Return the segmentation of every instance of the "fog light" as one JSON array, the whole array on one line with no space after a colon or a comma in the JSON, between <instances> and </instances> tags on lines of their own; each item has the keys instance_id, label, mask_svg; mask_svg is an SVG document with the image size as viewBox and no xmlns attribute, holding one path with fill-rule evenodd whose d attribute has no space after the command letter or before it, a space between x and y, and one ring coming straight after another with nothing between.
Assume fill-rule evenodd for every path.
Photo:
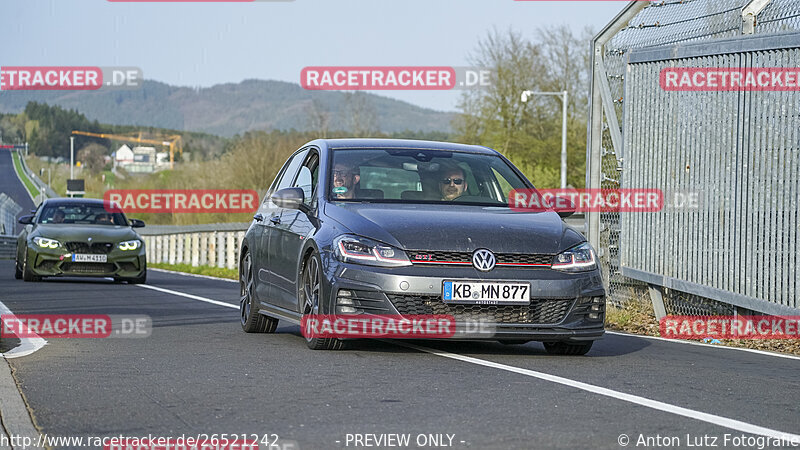
<instances>
[{"instance_id":1,"label":"fog light","mask_svg":"<svg viewBox=\"0 0 800 450\"><path fill-rule=\"evenodd\" d=\"M600 314L598 313L591 313L589 314L588 315L589 319L598 320L600 319Z\"/></svg>"},{"instance_id":2,"label":"fog light","mask_svg":"<svg viewBox=\"0 0 800 450\"><path fill-rule=\"evenodd\" d=\"M591 310L594 311L602 311L602 305L598 304L594 304L591 306Z\"/></svg>"},{"instance_id":3,"label":"fog light","mask_svg":"<svg viewBox=\"0 0 800 450\"><path fill-rule=\"evenodd\" d=\"M596 304L600 304L603 303L603 297L594 297L592 301Z\"/></svg>"},{"instance_id":4,"label":"fog light","mask_svg":"<svg viewBox=\"0 0 800 450\"><path fill-rule=\"evenodd\" d=\"M337 312L343 314L347 314L356 313L357 309L351 306L337 306Z\"/></svg>"}]
</instances>

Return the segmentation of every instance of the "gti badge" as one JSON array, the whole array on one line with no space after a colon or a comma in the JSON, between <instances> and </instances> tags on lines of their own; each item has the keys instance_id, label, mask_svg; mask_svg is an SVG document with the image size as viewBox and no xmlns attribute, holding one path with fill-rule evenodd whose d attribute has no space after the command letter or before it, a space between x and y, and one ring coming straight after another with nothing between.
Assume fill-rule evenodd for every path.
<instances>
[{"instance_id":1,"label":"gti badge","mask_svg":"<svg viewBox=\"0 0 800 450\"><path fill-rule=\"evenodd\" d=\"M490 251L486 249L477 249L473 254L472 261L475 268L481 271L486 272L491 271L495 267L496 261L495 255Z\"/></svg>"}]
</instances>

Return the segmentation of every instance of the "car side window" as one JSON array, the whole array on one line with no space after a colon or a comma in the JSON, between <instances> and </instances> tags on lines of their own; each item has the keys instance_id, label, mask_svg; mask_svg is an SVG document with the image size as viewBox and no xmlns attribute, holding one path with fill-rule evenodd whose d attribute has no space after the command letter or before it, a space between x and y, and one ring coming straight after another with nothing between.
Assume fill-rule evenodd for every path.
<instances>
[{"instance_id":1,"label":"car side window","mask_svg":"<svg viewBox=\"0 0 800 450\"><path fill-rule=\"evenodd\" d=\"M305 160L309 150L304 150L294 155L290 160L286 162L279 176L273 184L273 188L267 192L267 196L264 200L265 204L271 194L279 190L287 187L291 187L297 173L299 167Z\"/></svg>"},{"instance_id":2,"label":"car side window","mask_svg":"<svg viewBox=\"0 0 800 450\"><path fill-rule=\"evenodd\" d=\"M293 187L298 187L304 190L304 203L308 206L312 206L314 191L315 193L318 177L318 168L319 166L317 157L315 153L308 160L305 165L301 168Z\"/></svg>"}]
</instances>

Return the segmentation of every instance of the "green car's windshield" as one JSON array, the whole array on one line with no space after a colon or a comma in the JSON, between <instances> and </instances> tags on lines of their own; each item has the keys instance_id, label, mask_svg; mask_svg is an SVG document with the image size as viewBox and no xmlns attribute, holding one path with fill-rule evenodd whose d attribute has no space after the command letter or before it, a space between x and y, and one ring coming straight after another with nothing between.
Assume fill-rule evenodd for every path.
<instances>
[{"instance_id":1,"label":"green car's windshield","mask_svg":"<svg viewBox=\"0 0 800 450\"><path fill-rule=\"evenodd\" d=\"M84 224L107 225L115 226L120 225L128 225L126 218L121 212L110 212L105 209L103 205L93 204L60 204L45 207L39 216L38 223L45 224Z\"/></svg>"},{"instance_id":2,"label":"green car's windshield","mask_svg":"<svg viewBox=\"0 0 800 450\"><path fill-rule=\"evenodd\" d=\"M334 151L328 192L330 201L383 201L395 203L451 203L507 206L509 192L513 189L524 189L532 187L513 170L505 160L495 155L423 149L340 149Z\"/></svg>"}]
</instances>

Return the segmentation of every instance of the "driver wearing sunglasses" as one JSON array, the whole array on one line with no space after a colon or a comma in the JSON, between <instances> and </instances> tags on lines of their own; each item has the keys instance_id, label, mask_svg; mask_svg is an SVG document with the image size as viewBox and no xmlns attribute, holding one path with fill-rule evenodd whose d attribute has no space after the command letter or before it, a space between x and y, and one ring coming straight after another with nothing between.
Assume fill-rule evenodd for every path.
<instances>
[{"instance_id":1,"label":"driver wearing sunglasses","mask_svg":"<svg viewBox=\"0 0 800 450\"><path fill-rule=\"evenodd\" d=\"M467 183L463 169L457 166L452 167L447 167L443 170L442 170L439 182L439 188L442 196L442 200L449 201L454 200L463 195L467 188Z\"/></svg>"}]
</instances>

